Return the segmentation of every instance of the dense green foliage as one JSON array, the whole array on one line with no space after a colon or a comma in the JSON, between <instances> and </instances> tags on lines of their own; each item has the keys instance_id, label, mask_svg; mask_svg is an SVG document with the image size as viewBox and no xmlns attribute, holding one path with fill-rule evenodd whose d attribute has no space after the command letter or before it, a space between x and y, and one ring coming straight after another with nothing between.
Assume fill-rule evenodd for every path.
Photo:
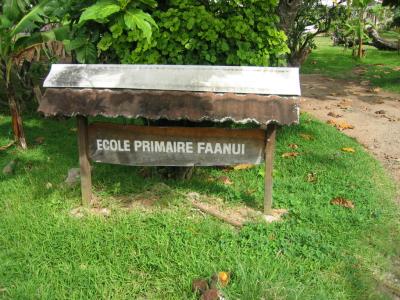
<instances>
[{"instance_id":1,"label":"dense green foliage","mask_svg":"<svg viewBox=\"0 0 400 300\"><path fill-rule=\"evenodd\" d=\"M136 63L195 64L244 65L256 65L263 66L284 64L287 50L285 33L277 29L278 18L275 9L278 1L249 0L238 3L231 1L208 2L204 1L186 0L182 1L169 1L157 7L150 5L143 7L144 11L135 10L127 19L127 13L123 12L118 1L108 1L107 9L104 9L104 2L98 2L85 10L81 17L80 21L89 19L96 19L97 23L89 22L77 26L87 32L92 32L91 40L97 42L97 48L100 55L100 61L109 62ZM93 33L91 28L95 28L97 32ZM104 13L98 15L99 10ZM135 23L130 25L132 19ZM83 58L77 61L85 61ZM90 61L94 60L92 55Z\"/></svg>"},{"instance_id":2,"label":"dense green foliage","mask_svg":"<svg viewBox=\"0 0 400 300\"><path fill-rule=\"evenodd\" d=\"M80 218L71 217L71 210L80 205L80 188L67 188L64 183L68 168L79 166L74 119L60 121L38 118L26 118L27 141L32 144L37 137L44 137L43 143L24 151L12 147L0 155L0 169L12 159L17 159L15 174L10 176L0 175L0 299L199 299L191 291L192 279L209 276L216 271L232 271L232 280L224 290L227 299L386 299L374 278L382 278L390 268L390 257L399 253L399 213L392 201L393 189L382 168L357 142L332 128L303 115L300 126L285 127L278 131L274 178L274 207L289 209L289 214L283 222L267 225L260 222L247 225L241 230L236 230L210 216L194 211L182 193L193 192L220 198L226 206L247 205L261 209L263 198L262 166L246 170L230 171L214 168L198 168L192 181L177 181L160 178L156 171L146 177L142 168L102 164L93 164L94 191L102 206L111 209L110 217L91 216ZM121 199L133 199L139 193L150 190L161 183L169 186L172 190L163 193L160 203L151 208L128 210L121 208ZM8 143L9 118L0 115L0 146ZM330 205L330 200L338 195L354 201L355 209ZM294 150L289 147L291 143L297 144L300 155L295 158L282 158L282 154ZM217 179L227 175L234 184L225 185ZM356 153L343 153L341 147L354 147ZM299 134L310 134L314 140L305 140ZM309 173L315 174L316 181L308 182Z\"/></svg>"}]
</instances>

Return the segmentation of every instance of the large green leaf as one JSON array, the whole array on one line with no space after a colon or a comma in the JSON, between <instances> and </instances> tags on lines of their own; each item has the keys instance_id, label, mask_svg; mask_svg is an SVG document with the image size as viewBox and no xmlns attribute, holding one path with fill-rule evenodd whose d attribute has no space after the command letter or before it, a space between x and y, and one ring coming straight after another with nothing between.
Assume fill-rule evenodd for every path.
<instances>
[{"instance_id":1,"label":"large green leaf","mask_svg":"<svg viewBox=\"0 0 400 300\"><path fill-rule=\"evenodd\" d=\"M97 53L95 45L89 42L87 42L81 47L75 50L76 54L76 57L79 63L96 63L97 59Z\"/></svg>"},{"instance_id":2,"label":"large green leaf","mask_svg":"<svg viewBox=\"0 0 400 300\"><path fill-rule=\"evenodd\" d=\"M21 16L22 12L20 5L18 5L18 0L4 0L3 5L3 13L9 20L13 20L14 21L18 19Z\"/></svg>"},{"instance_id":3,"label":"large green leaf","mask_svg":"<svg viewBox=\"0 0 400 300\"><path fill-rule=\"evenodd\" d=\"M121 10L121 7L113 1L107 0L109 1L100 1L84 10L80 18L79 23L82 23L88 20L103 20L109 16Z\"/></svg>"},{"instance_id":4,"label":"large green leaf","mask_svg":"<svg viewBox=\"0 0 400 300\"><path fill-rule=\"evenodd\" d=\"M11 27L12 26L12 22L4 15L0 15L0 29L6 29Z\"/></svg>"},{"instance_id":5,"label":"large green leaf","mask_svg":"<svg viewBox=\"0 0 400 300\"><path fill-rule=\"evenodd\" d=\"M36 22L43 22L42 16L44 15L44 7L52 0L44 0L39 3L39 4L32 8L30 12L23 17L16 25L13 29L11 33L12 37L18 34L19 33L23 32L29 28L30 28L34 27Z\"/></svg>"},{"instance_id":6,"label":"large green leaf","mask_svg":"<svg viewBox=\"0 0 400 300\"><path fill-rule=\"evenodd\" d=\"M147 13L143 12L142 10L136 9L130 9L125 13L124 18L125 24L128 28L132 30L136 28L140 29L147 40L149 42L151 41L152 33L152 25L157 28L157 26L155 22L151 16Z\"/></svg>"}]
</instances>

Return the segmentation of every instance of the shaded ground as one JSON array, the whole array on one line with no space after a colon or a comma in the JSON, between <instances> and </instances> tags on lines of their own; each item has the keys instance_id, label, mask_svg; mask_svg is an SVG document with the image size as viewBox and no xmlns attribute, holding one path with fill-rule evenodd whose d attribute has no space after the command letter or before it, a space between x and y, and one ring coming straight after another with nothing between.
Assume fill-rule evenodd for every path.
<instances>
[{"instance_id":1,"label":"shaded ground","mask_svg":"<svg viewBox=\"0 0 400 300\"><path fill-rule=\"evenodd\" d=\"M354 126L354 129L345 129L344 133L355 138L380 161L390 172L398 183L400 183L400 95L383 91L378 88L370 88L368 81L350 81L339 79L334 79L317 75L302 75L302 94L301 109L311 114L324 121L333 120L337 122L345 122Z\"/></svg>"}]
</instances>

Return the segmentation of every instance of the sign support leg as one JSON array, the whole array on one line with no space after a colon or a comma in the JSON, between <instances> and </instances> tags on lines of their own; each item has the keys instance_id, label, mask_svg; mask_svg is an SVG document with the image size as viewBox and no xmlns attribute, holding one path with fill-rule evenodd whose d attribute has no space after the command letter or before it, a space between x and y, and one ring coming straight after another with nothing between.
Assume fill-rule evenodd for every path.
<instances>
[{"instance_id":1,"label":"sign support leg","mask_svg":"<svg viewBox=\"0 0 400 300\"><path fill-rule=\"evenodd\" d=\"M88 121L87 117L81 116L77 116L78 141L79 154L80 172L81 182L82 204L84 206L89 206L91 201L92 195L91 169L91 168L88 156Z\"/></svg>"},{"instance_id":2,"label":"sign support leg","mask_svg":"<svg viewBox=\"0 0 400 300\"><path fill-rule=\"evenodd\" d=\"M265 165L264 200L264 215L272 215L272 202L273 180L272 176L273 170L273 163L275 146L276 128L276 124L270 124L267 126L266 133L265 156Z\"/></svg>"}]
</instances>

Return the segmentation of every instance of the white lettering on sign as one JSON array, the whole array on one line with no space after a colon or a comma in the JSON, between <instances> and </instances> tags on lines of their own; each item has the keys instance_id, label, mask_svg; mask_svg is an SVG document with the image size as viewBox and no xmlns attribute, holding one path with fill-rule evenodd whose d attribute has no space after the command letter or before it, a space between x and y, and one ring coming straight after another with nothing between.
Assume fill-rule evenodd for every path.
<instances>
[{"instance_id":1,"label":"white lettering on sign","mask_svg":"<svg viewBox=\"0 0 400 300\"><path fill-rule=\"evenodd\" d=\"M185 153L210 154L233 155L245 155L245 144L229 143L194 142L174 141L160 141L138 140L131 142L128 140L104 139L97 139L96 142L97 150L100 151L125 152L130 152L132 147L132 151L137 152L164 153Z\"/></svg>"},{"instance_id":2,"label":"white lettering on sign","mask_svg":"<svg viewBox=\"0 0 400 300\"><path fill-rule=\"evenodd\" d=\"M97 150L119 152L127 152L131 151L130 145L130 141L128 140L121 140L109 139L111 140L103 139L97 139L96 142L97 146Z\"/></svg>"}]
</instances>

